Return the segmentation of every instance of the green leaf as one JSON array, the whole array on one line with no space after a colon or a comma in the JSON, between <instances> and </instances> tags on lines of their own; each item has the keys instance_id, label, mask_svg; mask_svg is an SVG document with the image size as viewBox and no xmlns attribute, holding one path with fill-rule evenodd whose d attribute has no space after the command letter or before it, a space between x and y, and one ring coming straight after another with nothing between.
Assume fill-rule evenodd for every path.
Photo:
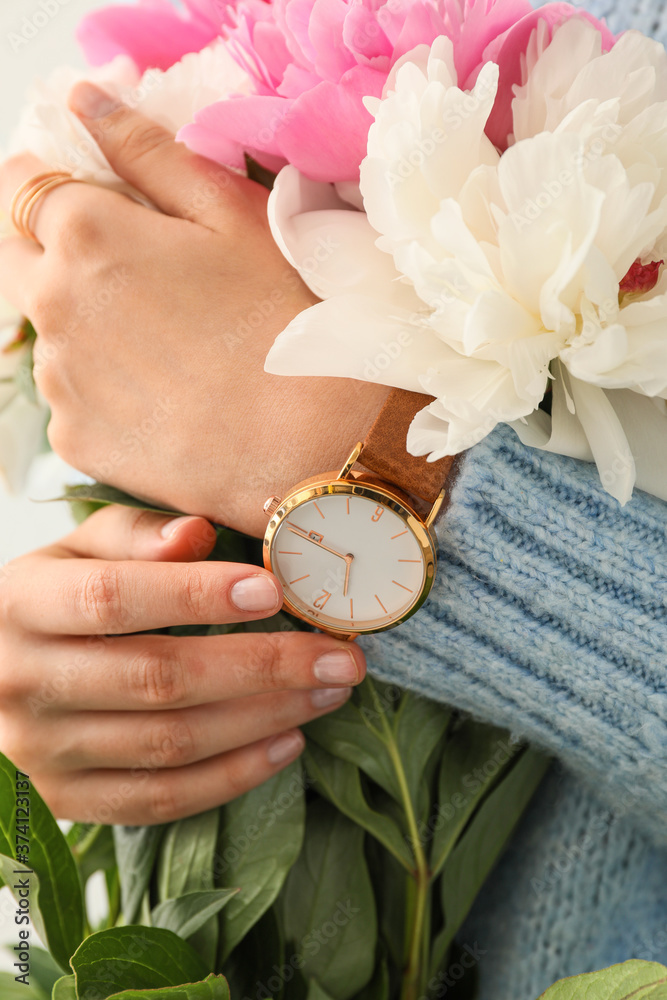
<instances>
[{"instance_id":1,"label":"green leaf","mask_svg":"<svg viewBox=\"0 0 667 1000\"><path fill-rule=\"evenodd\" d=\"M274 172L262 166L247 153L244 153L246 167L248 178L258 183L269 190L273 188L276 176Z\"/></svg>"},{"instance_id":2,"label":"green leaf","mask_svg":"<svg viewBox=\"0 0 667 1000\"><path fill-rule=\"evenodd\" d=\"M220 922L223 945L223 961L273 903L278 895L292 866L299 854L303 839L305 819L304 778L300 763L282 771L264 784L224 806L218 849L218 883L220 887L240 887L240 893L232 899L222 912Z\"/></svg>"},{"instance_id":3,"label":"green leaf","mask_svg":"<svg viewBox=\"0 0 667 1000\"><path fill-rule=\"evenodd\" d=\"M62 971L49 953L43 949L31 944L30 949L30 976L31 984L47 998L51 997L54 985L62 976Z\"/></svg>"},{"instance_id":4,"label":"green leaf","mask_svg":"<svg viewBox=\"0 0 667 1000\"><path fill-rule=\"evenodd\" d=\"M99 870L107 871L115 867L116 861L112 827L99 825L80 831L79 839L74 845L68 840L84 886L91 874Z\"/></svg>"},{"instance_id":5,"label":"green leaf","mask_svg":"<svg viewBox=\"0 0 667 1000\"><path fill-rule=\"evenodd\" d=\"M76 993L75 977L72 974L59 979L54 985L52 993L52 1000L77 1000Z\"/></svg>"},{"instance_id":6,"label":"green leaf","mask_svg":"<svg viewBox=\"0 0 667 1000\"><path fill-rule=\"evenodd\" d=\"M519 744L511 742L507 731L466 719L454 732L447 742L439 774L437 812L431 818L427 833L432 833L431 868L435 877L441 870L448 856L478 805L493 786L497 784L522 749Z\"/></svg>"},{"instance_id":7,"label":"green leaf","mask_svg":"<svg viewBox=\"0 0 667 1000\"><path fill-rule=\"evenodd\" d=\"M128 926L99 931L86 938L70 960L76 979L77 995L84 998L88 992L101 1000L128 989L136 990L155 989L199 982L204 979L209 971L191 946L171 931L143 926Z\"/></svg>"},{"instance_id":8,"label":"green leaf","mask_svg":"<svg viewBox=\"0 0 667 1000\"><path fill-rule=\"evenodd\" d=\"M437 972L455 935L469 911L475 899L549 766L549 759L531 749L525 749L507 776L488 796L472 819L464 835L448 858L443 868L441 882L441 896L446 925L433 946L434 964L433 973Z\"/></svg>"},{"instance_id":9,"label":"green leaf","mask_svg":"<svg viewBox=\"0 0 667 1000\"><path fill-rule=\"evenodd\" d=\"M271 907L237 946L225 962L222 970L228 979L231 994L234 998L247 997L258 998L270 988L273 1000L282 1000L285 986L299 979L300 975L293 954L288 961L285 957L284 942L275 907Z\"/></svg>"},{"instance_id":10,"label":"green leaf","mask_svg":"<svg viewBox=\"0 0 667 1000\"><path fill-rule=\"evenodd\" d=\"M353 1000L390 1000L390 979L386 960L383 956L378 964L370 982Z\"/></svg>"},{"instance_id":11,"label":"green leaf","mask_svg":"<svg viewBox=\"0 0 667 1000\"><path fill-rule=\"evenodd\" d=\"M84 913L83 898L77 868L65 838L48 808L35 788L30 786L30 845L29 864L37 878L40 888L31 896L31 918L34 922L36 905L42 915L42 928L37 930L48 949L63 970L69 971L69 957L82 940L84 931ZM0 827L2 839L2 852L16 859L16 768L6 756L0 753ZM11 888L19 877L33 880L33 876L12 876L11 869L3 867L2 876ZM27 867L21 864L15 864L16 868Z\"/></svg>"},{"instance_id":12,"label":"green leaf","mask_svg":"<svg viewBox=\"0 0 667 1000\"><path fill-rule=\"evenodd\" d=\"M303 975L307 980L312 977L338 1000L349 1000L367 984L373 972L377 934L377 926L374 895L364 853L364 831L322 799L309 805L303 851L290 873L285 887L284 906L286 936L304 960Z\"/></svg>"},{"instance_id":13,"label":"green leaf","mask_svg":"<svg viewBox=\"0 0 667 1000\"><path fill-rule=\"evenodd\" d=\"M639 960L630 960L599 971L572 977L559 981L542 994L541 1000L631 1000L667 1000L667 967L658 963Z\"/></svg>"},{"instance_id":14,"label":"green leaf","mask_svg":"<svg viewBox=\"0 0 667 1000\"><path fill-rule=\"evenodd\" d=\"M220 816L220 809L216 808L205 813L180 820L168 826L160 848L157 866L158 900L163 901L171 897L178 897L189 892L213 889ZM196 933L190 942L210 968L214 968L219 940L219 926L217 917L213 916Z\"/></svg>"},{"instance_id":15,"label":"green leaf","mask_svg":"<svg viewBox=\"0 0 667 1000\"><path fill-rule=\"evenodd\" d=\"M390 854L376 842L370 840L365 847L375 898L381 939L396 970L402 969L405 957L406 927L406 918L408 911L408 885L412 888L413 880Z\"/></svg>"},{"instance_id":16,"label":"green leaf","mask_svg":"<svg viewBox=\"0 0 667 1000\"><path fill-rule=\"evenodd\" d=\"M202 814L185 818L169 825L160 846L157 868L157 878L158 896L161 901L195 890L212 888L214 884L214 868L216 848L219 829L220 809L216 808Z\"/></svg>"},{"instance_id":17,"label":"green leaf","mask_svg":"<svg viewBox=\"0 0 667 1000\"><path fill-rule=\"evenodd\" d=\"M188 939L200 929L210 918L215 916L239 890L235 889L212 889L189 892L177 898L165 900L154 908L151 915L152 926L172 931L184 939Z\"/></svg>"},{"instance_id":18,"label":"green leaf","mask_svg":"<svg viewBox=\"0 0 667 1000\"><path fill-rule=\"evenodd\" d=\"M310 980L308 992L307 996L307 1000L334 1000L334 998L321 987L314 978Z\"/></svg>"},{"instance_id":19,"label":"green leaf","mask_svg":"<svg viewBox=\"0 0 667 1000\"><path fill-rule=\"evenodd\" d=\"M230 994L228 984L223 976L211 974L204 980L198 983L185 984L170 988L161 988L153 990L138 990L130 989L113 995L109 1000L230 1000Z\"/></svg>"},{"instance_id":20,"label":"green leaf","mask_svg":"<svg viewBox=\"0 0 667 1000\"><path fill-rule=\"evenodd\" d=\"M407 692L402 698L394 718L393 727L396 743L402 763L414 810L419 815L427 811L430 804L430 790L425 786L424 775L428 764L439 745L443 742L444 736L451 717L451 709L441 704L426 699L411 692ZM426 799L422 804L420 798Z\"/></svg>"},{"instance_id":21,"label":"green leaf","mask_svg":"<svg viewBox=\"0 0 667 1000\"><path fill-rule=\"evenodd\" d=\"M3 1000L49 1000L51 994L45 994L34 986L30 981L28 986L21 982L16 982L14 974L9 972L0 971L0 995ZM20 974L17 969L18 976Z\"/></svg>"},{"instance_id":22,"label":"green leaf","mask_svg":"<svg viewBox=\"0 0 667 1000\"><path fill-rule=\"evenodd\" d=\"M106 505L117 504L138 509L173 515L181 513L170 508L154 506L148 502L140 500L120 490L102 483L80 484L66 487L64 495L45 502L53 502L66 500L74 504L81 503L93 503L97 505Z\"/></svg>"},{"instance_id":23,"label":"green leaf","mask_svg":"<svg viewBox=\"0 0 667 1000\"><path fill-rule=\"evenodd\" d=\"M329 753L311 740L304 755L304 763L315 788L344 814L363 828L383 844L390 853L410 872L414 867L414 861L410 847L398 826L393 819L372 809L366 800L361 783L359 771L353 764Z\"/></svg>"},{"instance_id":24,"label":"green leaf","mask_svg":"<svg viewBox=\"0 0 667 1000\"><path fill-rule=\"evenodd\" d=\"M373 683L368 676L354 691L349 701L335 712L324 716L304 726L303 731L309 738L329 753L360 768L399 802L401 802L401 794L394 766L387 749L387 741L382 728L382 719L385 714L393 720L394 701L383 702L376 691Z\"/></svg>"},{"instance_id":25,"label":"green leaf","mask_svg":"<svg viewBox=\"0 0 667 1000\"><path fill-rule=\"evenodd\" d=\"M121 883L121 894L123 914L126 924L132 924L137 920L143 897L149 883L159 845L165 829L164 824L144 827L124 826L114 826L113 832L115 851Z\"/></svg>"}]
</instances>

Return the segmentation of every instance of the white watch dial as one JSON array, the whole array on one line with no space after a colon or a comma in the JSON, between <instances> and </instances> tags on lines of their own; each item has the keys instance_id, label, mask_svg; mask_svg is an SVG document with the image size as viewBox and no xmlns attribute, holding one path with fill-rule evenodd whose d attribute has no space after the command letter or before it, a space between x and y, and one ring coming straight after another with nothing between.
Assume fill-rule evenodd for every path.
<instances>
[{"instance_id":1,"label":"white watch dial","mask_svg":"<svg viewBox=\"0 0 667 1000\"><path fill-rule=\"evenodd\" d=\"M281 581L287 598L315 624L353 631L365 628L381 628L404 616L420 597L424 586L426 569L422 546L407 522L384 503L360 495L327 494L305 501L291 510L282 520L273 536L270 555L273 571Z\"/></svg>"}]
</instances>

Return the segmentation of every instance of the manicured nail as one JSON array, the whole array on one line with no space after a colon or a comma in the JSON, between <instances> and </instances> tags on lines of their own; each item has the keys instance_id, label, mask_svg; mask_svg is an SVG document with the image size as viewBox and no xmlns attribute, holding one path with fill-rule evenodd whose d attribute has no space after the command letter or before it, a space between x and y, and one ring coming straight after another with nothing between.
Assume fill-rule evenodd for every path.
<instances>
[{"instance_id":1,"label":"manicured nail","mask_svg":"<svg viewBox=\"0 0 667 1000\"><path fill-rule=\"evenodd\" d=\"M358 672L356 663L349 649L338 649L320 656L314 663L313 671L316 678L322 683L339 684L349 684L358 681Z\"/></svg>"},{"instance_id":2,"label":"manicured nail","mask_svg":"<svg viewBox=\"0 0 667 1000\"><path fill-rule=\"evenodd\" d=\"M250 612L270 611L278 607L279 599L279 594L274 582L270 577L259 575L249 577L236 583L231 590L231 600L239 610Z\"/></svg>"},{"instance_id":3,"label":"manicured nail","mask_svg":"<svg viewBox=\"0 0 667 1000\"><path fill-rule=\"evenodd\" d=\"M95 85L87 81L82 81L75 86L69 96L69 105L74 112L84 117L91 118L102 118L123 105L121 101Z\"/></svg>"},{"instance_id":4,"label":"manicured nail","mask_svg":"<svg viewBox=\"0 0 667 1000\"><path fill-rule=\"evenodd\" d=\"M171 520L164 524L160 531L160 533L163 539L171 539L176 533L182 525L195 519L191 516L183 516Z\"/></svg>"},{"instance_id":5,"label":"manicured nail","mask_svg":"<svg viewBox=\"0 0 667 1000\"><path fill-rule=\"evenodd\" d=\"M302 752L305 744L304 738L300 732L294 732L277 737L270 745L267 752L267 756L270 763L275 764L279 764L295 758Z\"/></svg>"},{"instance_id":6,"label":"manicured nail","mask_svg":"<svg viewBox=\"0 0 667 1000\"><path fill-rule=\"evenodd\" d=\"M342 705L350 697L352 690L350 687L340 688L326 688L313 690L311 693L311 703L315 709L320 709L329 708L338 705Z\"/></svg>"}]
</instances>

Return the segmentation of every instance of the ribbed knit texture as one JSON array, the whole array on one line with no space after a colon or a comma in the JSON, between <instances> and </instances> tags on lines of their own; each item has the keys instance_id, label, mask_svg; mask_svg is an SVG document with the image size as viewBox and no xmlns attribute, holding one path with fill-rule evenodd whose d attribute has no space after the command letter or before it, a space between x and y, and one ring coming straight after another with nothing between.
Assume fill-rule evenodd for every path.
<instances>
[{"instance_id":1,"label":"ribbed knit texture","mask_svg":"<svg viewBox=\"0 0 667 1000\"><path fill-rule=\"evenodd\" d=\"M378 675L449 702L508 729L551 752L589 780L607 801L628 800L667 843L667 503L638 491L624 509L603 489L593 465L524 447L512 429L502 425L467 455L453 489L450 507L438 521L439 563L437 580L426 606L400 629L361 641Z\"/></svg>"},{"instance_id":2,"label":"ribbed knit texture","mask_svg":"<svg viewBox=\"0 0 667 1000\"><path fill-rule=\"evenodd\" d=\"M481 1000L534 1000L556 980L635 957L667 963L667 848L667 807L667 504L638 491L623 510L602 490L594 466L524 448L510 429L504 426L467 454L447 512L438 525L440 548L439 576L428 604L401 629L362 640L374 673L506 727L556 755L559 761L550 771L461 932L460 940L485 950L478 967ZM667 4L650 0L588 0L584 8L607 21L614 32L634 27L667 44Z\"/></svg>"},{"instance_id":3,"label":"ribbed knit texture","mask_svg":"<svg viewBox=\"0 0 667 1000\"><path fill-rule=\"evenodd\" d=\"M479 966L480 1000L535 1000L555 980L636 957L667 962L667 848L667 814L667 503L638 491L624 509L602 490L595 466L523 447L512 429L502 426L464 456L447 511L437 523L440 568L427 605L399 629L360 640L373 673L506 728L555 755L558 760L521 823L504 858L485 887L461 933L461 940L485 951Z\"/></svg>"}]
</instances>

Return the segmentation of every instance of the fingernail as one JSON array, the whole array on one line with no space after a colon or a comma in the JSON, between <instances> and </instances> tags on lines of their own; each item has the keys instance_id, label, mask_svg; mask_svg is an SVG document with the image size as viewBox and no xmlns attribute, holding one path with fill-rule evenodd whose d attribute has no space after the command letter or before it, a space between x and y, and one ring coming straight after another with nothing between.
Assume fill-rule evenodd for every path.
<instances>
[{"instance_id":1,"label":"fingernail","mask_svg":"<svg viewBox=\"0 0 667 1000\"><path fill-rule=\"evenodd\" d=\"M171 539L182 525L195 519L191 516L183 516L171 520L164 524L160 530L160 533L163 539Z\"/></svg>"},{"instance_id":2,"label":"fingernail","mask_svg":"<svg viewBox=\"0 0 667 1000\"><path fill-rule=\"evenodd\" d=\"M344 703L350 697L352 689L350 687L342 688L326 688L313 690L311 693L311 702L314 708L321 709Z\"/></svg>"},{"instance_id":3,"label":"fingernail","mask_svg":"<svg viewBox=\"0 0 667 1000\"><path fill-rule=\"evenodd\" d=\"M300 732L296 732L283 735L278 737L270 744L267 752L267 756L270 763L275 764L283 763L298 756L303 750L305 743L304 739Z\"/></svg>"},{"instance_id":4,"label":"fingernail","mask_svg":"<svg viewBox=\"0 0 667 1000\"><path fill-rule=\"evenodd\" d=\"M258 575L249 577L236 583L231 590L231 600L239 610L251 612L268 611L277 608L279 601L279 594L274 582L270 577Z\"/></svg>"},{"instance_id":5,"label":"fingernail","mask_svg":"<svg viewBox=\"0 0 667 1000\"><path fill-rule=\"evenodd\" d=\"M345 649L338 649L320 656L314 663L313 671L316 678L322 683L343 684L355 683L358 679L358 672L356 664L351 652Z\"/></svg>"},{"instance_id":6,"label":"fingernail","mask_svg":"<svg viewBox=\"0 0 667 1000\"><path fill-rule=\"evenodd\" d=\"M95 85L87 81L82 81L75 86L69 96L69 105L74 112L84 117L91 118L102 118L121 106L122 102Z\"/></svg>"}]
</instances>

